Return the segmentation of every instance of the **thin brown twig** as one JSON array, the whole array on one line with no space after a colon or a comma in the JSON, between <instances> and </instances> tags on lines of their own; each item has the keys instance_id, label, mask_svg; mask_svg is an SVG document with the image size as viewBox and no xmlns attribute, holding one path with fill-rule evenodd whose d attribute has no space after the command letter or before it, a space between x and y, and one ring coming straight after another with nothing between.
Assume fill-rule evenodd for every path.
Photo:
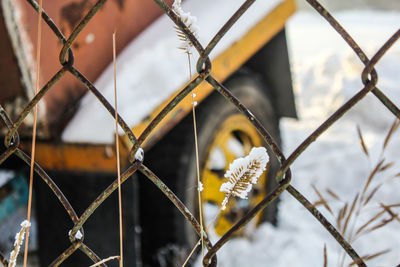
<instances>
[{"instance_id":1,"label":"thin brown twig","mask_svg":"<svg viewBox=\"0 0 400 267\"><path fill-rule=\"evenodd\" d=\"M192 98L193 104L192 103L193 123L195 140L196 162L196 165L197 183L198 201L199 217L201 229L203 229L204 228L203 223L203 215L201 197L201 193L200 189L201 183L200 178L199 161L198 142L197 131L196 114L195 109L196 103L193 95L192 94ZM203 235L201 235L202 253L203 257L204 255L204 239Z\"/></svg>"},{"instance_id":2,"label":"thin brown twig","mask_svg":"<svg viewBox=\"0 0 400 267\"><path fill-rule=\"evenodd\" d=\"M199 239L192 249L185 261L181 267L184 267L187 263L195 251L196 249L199 245L202 240L200 237ZM216 214L208 225L207 225L205 230L208 231L209 229L213 224L217 218L220 214L221 210L222 210L220 206Z\"/></svg>"},{"instance_id":3,"label":"thin brown twig","mask_svg":"<svg viewBox=\"0 0 400 267\"><path fill-rule=\"evenodd\" d=\"M324 246L324 251L323 249L324 255L323 253L324 257L324 262L323 266L326 267L328 266L327 252L327 248L325 243Z\"/></svg>"},{"instance_id":4,"label":"thin brown twig","mask_svg":"<svg viewBox=\"0 0 400 267\"><path fill-rule=\"evenodd\" d=\"M121 182L120 159L119 146L118 123L118 118L117 95L116 72L116 34L115 30L112 37L113 43L113 61L114 81L114 85L115 107L115 140L117 165L118 185L118 191L119 213L119 220L120 242L120 253L119 262L121 267L123 267L123 237L122 214L122 205L121 186Z\"/></svg>"},{"instance_id":5,"label":"thin brown twig","mask_svg":"<svg viewBox=\"0 0 400 267\"><path fill-rule=\"evenodd\" d=\"M7 267L8 266L8 262L2 254L0 252L0 262L4 265L2 266Z\"/></svg>"},{"instance_id":6,"label":"thin brown twig","mask_svg":"<svg viewBox=\"0 0 400 267\"><path fill-rule=\"evenodd\" d=\"M37 113L38 105L34 105L34 116L32 138L31 157L30 168L30 172L29 193L28 202L27 221L30 222L31 220L32 197L34 168L36 144ZM35 96L39 92L40 71L41 44L41 30L42 26L41 21L43 5L42 0L39 0L38 24L37 40L36 59L36 71L35 92ZM28 254L30 226L28 226L26 230L26 237L24 253L24 261L23 266L26 267L27 265L27 260Z\"/></svg>"},{"instance_id":7,"label":"thin brown twig","mask_svg":"<svg viewBox=\"0 0 400 267\"><path fill-rule=\"evenodd\" d=\"M93 267L100 266L100 265L112 260L116 259L119 260L121 259L120 256L111 256L107 258L100 261L99 262L89 266L89 267Z\"/></svg>"}]
</instances>

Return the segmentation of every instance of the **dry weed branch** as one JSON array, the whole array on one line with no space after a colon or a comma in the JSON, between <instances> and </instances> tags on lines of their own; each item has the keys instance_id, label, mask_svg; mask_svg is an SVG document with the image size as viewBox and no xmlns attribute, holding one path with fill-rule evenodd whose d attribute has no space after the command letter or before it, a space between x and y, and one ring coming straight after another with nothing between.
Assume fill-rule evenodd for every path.
<instances>
[{"instance_id":1,"label":"dry weed branch","mask_svg":"<svg viewBox=\"0 0 400 267\"><path fill-rule=\"evenodd\" d=\"M381 152L380 158L369 174L361 191L356 194L350 204L347 200L338 211L336 217L336 225L343 236L352 243L362 236L384 227L392 221L400 221L399 215L391 209L399 204L386 205L380 202L379 208L381 209L360 226L356 226L359 217L364 210L372 201L377 192L381 189L384 184L397 176L384 180L370 188L376 178L377 179L379 173L383 173L394 166L394 162L386 163L383 157L384 152L388 145L394 133L399 128L399 122L397 119L391 127L384 140ZM333 214L332 208L328 204L329 202L317 188L313 185L312 187L317 195L319 200L315 202L315 205L323 205L327 211ZM357 125L357 131L363 153L369 158L370 154L362 134L361 130ZM360 263L360 260L365 261L378 257L389 252L391 250L385 250L380 252L360 258L359 261L353 261L350 266ZM335 201L341 201L339 196L332 189L326 189L327 194ZM344 266L344 254L343 252L339 266ZM390 217L381 219L386 214Z\"/></svg>"},{"instance_id":2,"label":"dry weed branch","mask_svg":"<svg viewBox=\"0 0 400 267\"><path fill-rule=\"evenodd\" d=\"M89 266L90 267L94 267L99 266L107 262L115 259L119 261L121 261L121 260L120 256L111 256L98 262L94 264Z\"/></svg>"}]
</instances>

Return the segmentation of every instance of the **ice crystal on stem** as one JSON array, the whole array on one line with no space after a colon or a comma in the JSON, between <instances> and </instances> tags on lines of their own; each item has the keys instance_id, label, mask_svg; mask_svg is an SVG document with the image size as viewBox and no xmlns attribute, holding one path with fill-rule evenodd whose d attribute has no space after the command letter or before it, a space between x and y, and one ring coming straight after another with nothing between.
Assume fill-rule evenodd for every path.
<instances>
[{"instance_id":1,"label":"ice crystal on stem","mask_svg":"<svg viewBox=\"0 0 400 267\"><path fill-rule=\"evenodd\" d=\"M190 12L186 12L182 10L181 4L181 0L175 0L172 6L172 10L178 15L186 26L192 33L195 37L199 37L198 36L199 27L197 25L197 19L196 17L191 15ZM176 28L179 39L184 43L179 48L183 50L188 53L190 53L190 50L193 45L192 43L181 30L177 27L175 27L175 30Z\"/></svg>"},{"instance_id":2,"label":"ice crystal on stem","mask_svg":"<svg viewBox=\"0 0 400 267\"><path fill-rule=\"evenodd\" d=\"M198 191L202 192L204 189L203 185L199 180L198 182Z\"/></svg>"},{"instance_id":3,"label":"ice crystal on stem","mask_svg":"<svg viewBox=\"0 0 400 267\"><path fill-rule=\"evenodd\" d=\"M17 233L15 237L14 248L12 252L10 254L10 258L8 267L15 267L16 265L16 260L18 255L20 251L20 248L23 242L25 235L26 229L31 226L31 223L29 221L25 220L21 223L21 230Z\"/></svg>"},{"instance_id":4,"label":"ice crystal on stem","mask_svg":"<svg viewBox=\"0 0 400 267\"><path fill-rule=\"evenodd\" d=\"M233 161L229 166L229 170L225 173L224 177L228 179L228 181L222 184L220 188L220 191L225 193L225 199L223 200L221 209L224 210L229 199L231 195L239 197L243 199L247 199L247 194L251 191L253 184L257 183L259 178L264 171L269 160L269 157L265 148L263 147L259 147L257 148L253 147L249 154L243 158L239 158Z\"/></svg>"}]
</instances>

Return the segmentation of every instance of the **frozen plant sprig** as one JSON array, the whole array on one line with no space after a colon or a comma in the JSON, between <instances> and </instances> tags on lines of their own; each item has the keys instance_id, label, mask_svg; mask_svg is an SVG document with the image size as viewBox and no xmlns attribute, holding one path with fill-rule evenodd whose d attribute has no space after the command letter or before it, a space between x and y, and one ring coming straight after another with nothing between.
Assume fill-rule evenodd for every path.
<instances>
[{"instance_id":1,"label":"frozen plant sprig","mask_svg":"<svg viewBox=\"0 0 400 267\"><path fill-rule=\"evenodd\" d=\"M198 191L201 192L205 189L204 188L203 185L201 181L198 181Z\"/></svg>"},{"instance_id":2,"label":"frozen plant sprig","mask_svg":"<svg viewBox=\"0 0 400 267\"><path fill-rule=\"evenodd\" d=\"M229 170L225 173L224 177L228 179L228 181L222 184L220 188L220 191L225 193L225 197L222 203L221 208L223 210L225 209L231 195L239 197L243 199L247 199L247 194L251 191L253 184L257 183L259 178L266 168L266 166L269 161L269 157L265 148L263 147L253 147L249 154L245 157L236 159L229 165Z\"/></svg>"},{"instance_id":3,"label":"frozen plant sprig","mask_svg":"<svg viewBox=\"0 0 400 267\"><path fill-rule=\"evenodd\" d=\"M9 263L8 267L15 267L16 265L16 260L20 251L20 248L23 242L25 235L26 229L31 226L31 223L29 221L25 220L21 223L21 228L19 232L18 232L15 237L14 248L12 252L11 250Z\"/></svg>"},{"instance_id":4,"label":"frozen plant sprig","mask_svg":"<svg viewBox=\"0 0 400 267\"><path fill-rule=\"evenodd\" d=\"M175 0L172 6L172 10L180 17L182 21L195 37L198 37L199 26L198 28L197 24L197 19L196 17L191 15L190 12L186 12L182 10L181 4L181 0ZM184 50L186 53L191 54L190 51L193 46L192 42L188 39L186 35L177 27L175 27L179 39L184 43L178 48Z\"/></svg>"},{"instance_id":5,"label":"frozen plant sprig","mask_svg":"<svg viewBox=\"0 0 400 267\"><path fill-rule=\"evenodd\" d=\"M221 207L210 223L206 228L207 231L214 221L220 214L221 210L225 210L228 201L231 195L234 195L242 198L247 199L247 194L252 190L252 185L257 183L259 178L266 168L266 166L269 161L269 157L265 148L263 147L253 147L249 154L245 157L236 159L230 164L229 169L225 174L225 177L229 179L219 187L221 192L225 192L226 196L222 203ZM193 248L182 267L184 267L197 247L201 242L201 238ZM203 189L203 185L199 182L198 190Z\"/></svg>"}]
</instances>

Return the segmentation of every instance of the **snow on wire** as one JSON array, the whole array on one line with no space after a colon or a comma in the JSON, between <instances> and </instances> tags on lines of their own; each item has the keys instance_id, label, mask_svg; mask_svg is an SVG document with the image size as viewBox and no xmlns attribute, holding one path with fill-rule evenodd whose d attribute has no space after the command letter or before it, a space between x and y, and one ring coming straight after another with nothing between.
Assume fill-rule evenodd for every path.
<instances>
[{"instance_id":1,"label":"snow on wire","mask_svg":"<svg viewBox=\"0 0 400 267\"><path fill-rule=\"evenodd\" d=\"M229 199L231 195L239 197L243 199L247 199L247 194L252 190L252 185L257 183L259 178L266 168L266 166L269 161L269 157L265 148L263 147L253 147L249 154L245 157L236 159L229 165L229 170L225 173L224 177L228 178L228 181L222 184L220 188L220 191L225 193L225 197L222 203L221 209L224 210Z\"/></svg>"}]
</instances>

